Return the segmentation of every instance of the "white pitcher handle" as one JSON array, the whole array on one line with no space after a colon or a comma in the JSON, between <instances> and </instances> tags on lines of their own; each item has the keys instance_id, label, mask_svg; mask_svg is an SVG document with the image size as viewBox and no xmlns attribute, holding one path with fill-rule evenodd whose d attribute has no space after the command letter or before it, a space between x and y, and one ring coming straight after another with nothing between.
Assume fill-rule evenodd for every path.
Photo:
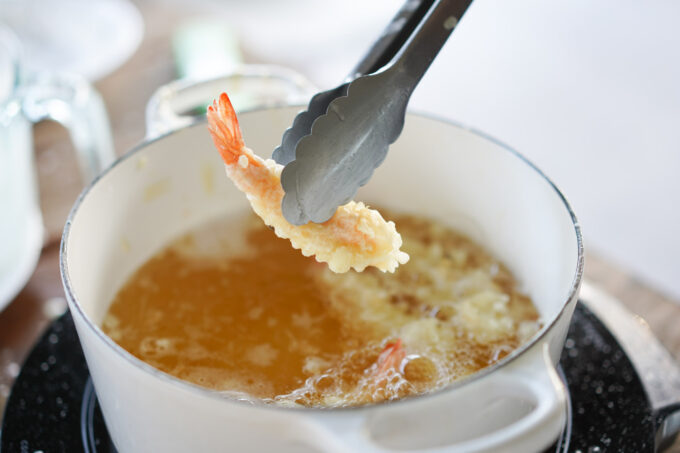
<instances>
[{"instance_id":1,"label":"white pitcher handle","mask_svg":"<svg viewBox=\"0 0 680 453\"><path fill-rule=\"evenodd\" d=\"M322 451L343 452L394 453L399 452L466 453L496 452L523 453L542 450L556 440L566 421L566 391L552 364L546 344L525 352L533 357L524 357L519 365L511 363L475 380L461 385L457 388L414 399L390 403L370 409L349 409L345 412L322 414L319 418L327 433L324 444L309 445ZM324 438L317 434L311 438Z\"/></svg>"},{"instance_id":2,"label":"white pitcher handle","mask_svg":"<svg viewBox=\"0 0 680 453\"><path fill-rule=\"evenodd\" d=\"M204 119L206 106L222 92L227 92L237 112L288 105L304 104L318 89L304 77L291 69L270 65L239 65L234 71L219 77L198 80L194 79L181 79L162 86L155 91L147 104L146 113L147 139L152 139Z\"/></svg>"},{"instance_id":3,"label":"white pitcher handle","mask_svg":"<svg viewBox=\"0 0 680 453\"><path fill-rule=\"evenodd\" d=\"M68 130L75 149L83 183L87 184L104 169L115 160L115 156L107 113L103 102L99 94L83 77L70 74L55 74L37 73L29 76L24 80L17 96L24 116L32 123L48 119L58 122Z\"/></svg>"},{"instance_id":4,"label":"white pitcher handle","mask_svg":"<svg viewBox=\"0 0 680 453\"><path fill-rule=\"evenodd\" d=\"M69 132L75 149L83 183L87 184L115 159L105 107L100 96L85 79L74 75L34 74L17 81L17 85L10 98L0 104L0 205L7 222L0 222L0 236L6 240L0 242L0 273L3 277L0 281L0 304L13 298L25 284L37 262L43 245L44 235L32 138L32 124L47 119L61 123Z\"/></svg>"}]
</instances>

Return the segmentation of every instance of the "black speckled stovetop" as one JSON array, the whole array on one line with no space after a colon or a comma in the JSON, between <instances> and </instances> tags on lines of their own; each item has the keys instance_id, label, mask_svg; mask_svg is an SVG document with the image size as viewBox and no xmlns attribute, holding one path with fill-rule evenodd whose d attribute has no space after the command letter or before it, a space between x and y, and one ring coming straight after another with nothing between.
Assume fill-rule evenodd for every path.
<instances>
[{"instance_id":1,"label":"black speckled stovetop","mask_svg":"<svg viewBox=\"0 0 680 453\"><path fill-rule=\"evenodd\" d=\"M629 359L614 338L604 326L583 304L579 304L575 311L562 354L560 365L568 386L571 403L571 433L567 450L562 451L589 453L607 452L654 452L655 421L642 384Z\"/></svg>"},{"instance_id":2,"label":"black speckled stovetop","mask_svg":"<svg viewBox=\"0 0 680 453\"><path fill-rule=\"evenodd\" d=\"M93 411L89 401L96 401L94 394L88 399L85 391L92 388L89 382L89 373L71 316L67 313L52 324L28 356L14 385L4 413L2 429L0 433L0 453L46 453L115 452L108 435L99 410Z\"/></svg>"},{"instance_id":3,"label":"black speckled stovetop","mask_svg":"<svg viewBox=\"0 0 680 453\"><path fill-rule=\"evenodd\" d=\"M70 315L66 315L53 323L28 357L13 388L5 411L0 440L0 452L5 453L36 453L116 452L110 440L98 407L84 359ZM562 436L549 451L582 453L617 452L654 452L654 419L641 382L631 363L616 341L603 325L583 304L579 304L574 314L560 363L563 377L567 382L571 403L569 421Z\"/></svg>"}]
</instances>

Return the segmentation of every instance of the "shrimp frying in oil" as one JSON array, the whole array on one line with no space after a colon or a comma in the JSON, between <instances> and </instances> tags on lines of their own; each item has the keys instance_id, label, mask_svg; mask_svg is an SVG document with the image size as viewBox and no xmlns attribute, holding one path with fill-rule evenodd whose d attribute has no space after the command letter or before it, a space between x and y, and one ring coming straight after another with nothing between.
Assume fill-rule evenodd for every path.
<instances>
[{"instance_id":1,"label":"shrimp frying in oil","mask_svg":"<svg viewBox=\"0 0 680 453\"><path fill-rule=\"evenodd\" d=\"M340 207L331 219L321 224L310 223L300 226L291 225L283 216L280 206L285 193L279 180L283 166L270 159L262 159L245 146L235 112L227 95L223 92L208 110L209 130L225 164L228 177L234 182L238 189L245 193L254 211L268 226L273 227L277 236L289 239L293 247L300 250L304 256L315 255L317 261L326 262L332 271L342 273L352 268L361 272L368 266L373 266L383 271L393 272L399 265L408 262L409 256L401 250L402 240L392 221L385 221L378 211L370 209L360 202L352 201Z\"/></svg>"}]
</instances>

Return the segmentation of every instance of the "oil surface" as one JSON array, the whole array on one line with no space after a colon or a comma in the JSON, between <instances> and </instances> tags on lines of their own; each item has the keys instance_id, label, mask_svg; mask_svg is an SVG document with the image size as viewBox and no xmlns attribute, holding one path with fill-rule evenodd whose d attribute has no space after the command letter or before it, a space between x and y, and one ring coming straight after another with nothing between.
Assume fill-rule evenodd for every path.
<instances>
[{"instance_id":1,"label":"oil surface","mask_svg":"<svg viewBox=\"0 0 680 453\"><path fill-rule=\"evenodd\" d=\"M432 390L496 362L538 330L538 314L529 299L516 290L516 284L509 272L477 245L453 231L429 220L407 216L393 216L412 260L392 274L369 269L361 273L334 274L324 265L305 257L252 216L210 223L173 243L143 265L118 292L103 323L104 331L129 352L155 367L184 380L245 399L256 398L275 403L330 406L364 404Z\"/></svg>"}]
</instances>

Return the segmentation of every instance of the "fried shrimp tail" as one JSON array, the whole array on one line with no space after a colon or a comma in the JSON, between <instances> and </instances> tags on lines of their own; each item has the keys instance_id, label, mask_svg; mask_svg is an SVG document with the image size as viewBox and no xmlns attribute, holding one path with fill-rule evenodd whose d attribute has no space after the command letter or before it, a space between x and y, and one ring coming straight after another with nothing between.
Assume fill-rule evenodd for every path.
<instances>
[{"instance_id":1,"label":"fried shrimp tail","mask_svg":"<svg viewBox=\"0 0 680 453\"><path fill-rule=\"evenodd\" d=\"M375 373L376 378L384 377L391 370L398 370L400 365L406 356L406 353L402 345L401 339L397 339L396 341L386 344L378 359L377 364L378 366Z\"/></svg>"},{"instance_id":2,"label":"fried shrimp tail","mask_svg":"<svg viewBox=\"0 0 680 453\"><path fill-rule=\"evenodd\" d=\"M384 220L380 213L367 207L363 203L352 201L340 207L331 219L321 224L310 223L300 226L291 225L282 215L281 204L284 194L280 181L280 176L283 166L270 159L262 159L245 146L235 112L227 95L223 92L208 110L209 129L215 145L223 159L228 177L234 182L238 189L245 193L254 211L268 226L273 227L277 236L289 239L293 247L300 250L304 256L315 256L317 261L327 263L332 271L340 273L353 269L361 272L368 266L373 266L383 271L393 272L399 265L408 262L409 256L401 250L402 240L393 222Z\"/></svg>"}]
</instances>

